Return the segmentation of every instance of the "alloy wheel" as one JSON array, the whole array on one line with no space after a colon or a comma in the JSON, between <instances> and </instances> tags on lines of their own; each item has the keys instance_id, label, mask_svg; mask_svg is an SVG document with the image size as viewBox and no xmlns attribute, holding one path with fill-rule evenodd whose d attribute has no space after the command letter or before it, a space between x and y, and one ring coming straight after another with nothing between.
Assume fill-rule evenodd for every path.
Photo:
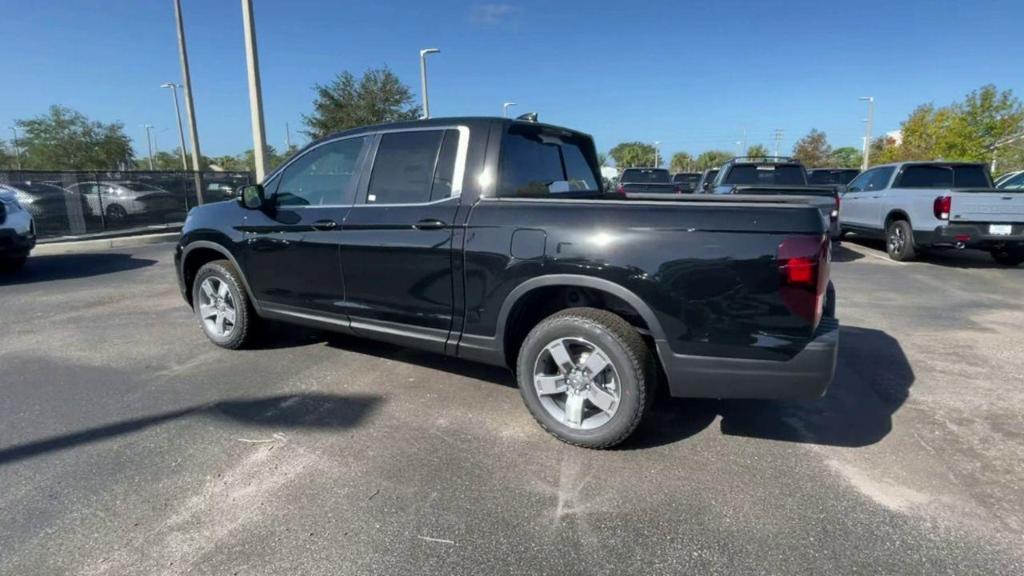
<instances>
[{"instance_id":1,"label":"alloy wheel","mask_svg":"<svg viewBox=\"0 0 1024 576\"><path fill-rule=\"evenodd\" d=\"M219 338L227 338L235 328L237 312L234 299L227 283L219 278L212 276L204 279L200 287L199 298L199 314L204 326L208 333Z\"/></svg>"},{"instance_id":2,"label":"alloy wheel","mask_svg":"<svg viewBox=\"0 0 1024 576\"><path fill-rule=\"evenodd\" d=\"M553 418L572 429L588 430L597 428L607 423L615 414L620 404L621 384L618 374L608 355L595 344L583 338L558 338L545 346L536 360L533 375L534 386L542 406Z\"/></svg>"}]
</instances>

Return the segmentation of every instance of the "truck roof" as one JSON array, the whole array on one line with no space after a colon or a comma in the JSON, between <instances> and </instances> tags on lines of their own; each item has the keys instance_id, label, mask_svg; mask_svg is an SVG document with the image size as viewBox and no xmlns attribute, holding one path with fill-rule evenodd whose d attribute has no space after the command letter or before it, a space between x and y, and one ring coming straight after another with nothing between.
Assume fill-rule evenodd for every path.
<instances>
[{"instance_id":1,"label":"truck roof","mask_svg":"<svg viewBox=\"0 0 1024 576\"><path fill-rule=\"evenodd\" d=\"M958 161L952 161L934 160L932 161L906 161L883 164L872 166L868 169L883 167L901 167L911 165L922 165L945 166L985 166L988 164L980 162Z\"/></svg>"},{"instance_id":2,"label":"truck roof","mask_svg":"<svg viewBox=\"0 0 1024 576\"><path fill-rule=\"evenodd\" d=\"M488 124L500 123L506 126L515 124L541 127L545 129L570 133L591 138L590 134L566 127L538 122L509 118L485 116L457 116L453 117L440 117L376 124L331 133L312 142L307 146L345 136L352 136L367 133L377 132L386 129L400 129L437 126L448 126L454 124L468 125L472 129L473 125L480 126Z\"/></svg>"}]
</instances>

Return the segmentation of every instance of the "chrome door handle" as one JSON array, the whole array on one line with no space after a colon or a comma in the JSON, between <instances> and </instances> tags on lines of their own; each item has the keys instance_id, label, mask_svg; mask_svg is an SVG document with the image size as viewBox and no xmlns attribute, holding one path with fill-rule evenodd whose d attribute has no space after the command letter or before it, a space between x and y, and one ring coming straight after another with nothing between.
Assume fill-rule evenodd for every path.
<instances>
[{"instance_id":1,"label":"chrome door handle","mask_svg":"<svg viewBox=\"0 0 1024 576\"><path fill-rule=\"evenodd\" d=\"M446 223L438 219L423 219L414 224L412 228L419 230L438 230L446 227Z\"/></svg>"},{"instance_id":2,"label":"chrome door handle","mask_svg":"<svg viewBox=\"0 0 1024 576\"><path fill-rule=\"evenodd\" d=\"M323 231L329 231L334 229L337 227L337 223L332 220L319 220L310 225L314 230Z\"/></svg>"}]
</instances>

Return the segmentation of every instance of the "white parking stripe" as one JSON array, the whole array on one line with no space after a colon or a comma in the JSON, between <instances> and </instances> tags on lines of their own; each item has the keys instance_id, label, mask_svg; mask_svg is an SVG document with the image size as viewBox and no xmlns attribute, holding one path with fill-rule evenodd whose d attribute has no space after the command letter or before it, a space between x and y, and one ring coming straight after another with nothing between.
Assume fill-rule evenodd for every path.
<instances>
[{"instance_id":1,"label":"white parking stripe","mask_svg":"<svg viewBox=\"0 0 1024 576\"><path fill-rule=\"evenodd\" d=\"M849 242L842 242L842 248L851 250L865 256L869 256L890 264L903 265L911 264L908 262L901 262L893 260L885 253L879 253L879 252L863 246Z\"/></svg>"}]
</instances>

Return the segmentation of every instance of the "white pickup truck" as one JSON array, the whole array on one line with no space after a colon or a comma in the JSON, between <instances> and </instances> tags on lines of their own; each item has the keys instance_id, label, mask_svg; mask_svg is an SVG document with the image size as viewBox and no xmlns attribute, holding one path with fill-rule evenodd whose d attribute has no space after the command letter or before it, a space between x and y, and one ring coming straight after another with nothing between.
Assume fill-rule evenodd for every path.
<instances>
[{"instance_id":1,"label":"white pickup truck","mask_svg":"<svg viewBox=\"0 0 1024 576\"><path fill-rule=\"evenodd\" d=\"M974 248L988 251L999 264L1014 266L1024 262L1024 195L1023 191L994 189L986 166L979 164L943 162L906 162L876 166L862 173L849 184L842 198L842 232L885 238L887 252L892 259L902 261L913 259L918 252L932 248Z\"/></svg>"}]
</instances>

